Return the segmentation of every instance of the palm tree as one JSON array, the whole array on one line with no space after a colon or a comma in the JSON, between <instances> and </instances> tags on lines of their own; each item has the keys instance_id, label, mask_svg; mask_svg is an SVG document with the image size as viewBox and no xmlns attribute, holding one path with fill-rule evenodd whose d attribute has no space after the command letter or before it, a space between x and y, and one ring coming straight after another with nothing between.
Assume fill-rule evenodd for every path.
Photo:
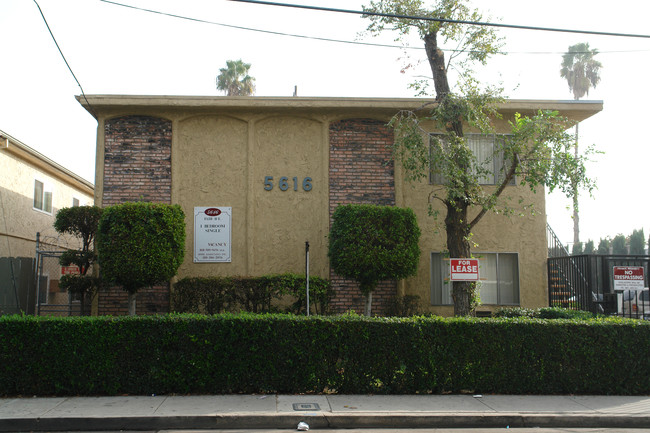
<instances>
[{"instance_id":1,"label":"palm tree","mask_svg":"<svg viewBox=\"0 0 650 433\"><path fill-rule=\"evenodd\" d=\"M216 85L217 89L225 92L227 96L249 96L254 94L255 90L254 78L248 75L248 71L252 64L245 63L241 60L229 60L226 62L227 66L226 68L220 68L220 72L216 79Z\"/></svg>"},{"instance_id":2,"label":"palm tree","mask_svg":"<svg viewBox=\"0 0 650 433\"><path fill-rule=\"evenodd\" d=\"M598 53L597 49L590 49L588 43L579 43L569 47L568 51L563 55L561 72L560 70L561 77L566 79L570 90L573 93L575 101L588 94L591 87L595 88L600 81L599 72L602 64L594 58ZM574 191L573 204L574 245L579 243L579 225L578 202L577 186L574 181L573 186ZM578 126L576 123L576 129L575 154L578 158Z\"/></svg>"}]
</instances>

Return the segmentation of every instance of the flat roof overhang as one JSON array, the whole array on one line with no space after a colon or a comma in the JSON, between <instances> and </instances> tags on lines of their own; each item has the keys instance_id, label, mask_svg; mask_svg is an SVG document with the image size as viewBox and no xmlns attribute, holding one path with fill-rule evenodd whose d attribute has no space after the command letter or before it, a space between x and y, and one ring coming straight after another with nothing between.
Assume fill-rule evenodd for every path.
<instances>
[{"instance_id":1,"label":"flat roof overhang","mask_svg":"<svg viewBox=\"0 0 650 433\"><path fill-rule=\"evenodd\" d=\"M167 112L184 112L189 111L197 113L220 112L234 113L255 111L261 113L268 112L335 113L362 112L368 115L392 116L400 110L418 110L426 104L434 103L434 99L418 98L377 98L333 97L270 97L248 96L242 97L206 96L100 95L76 96L80 104L96 118L115 115L121 113L144 114L162 111ZM510 99L500 104L499 112L508 117L518 113L526 115L533 115L539 110L557 110L563 116L576 121L584 120L603 110L603 101L579 100L552 100Z\"/></svg>"}]
</instances>

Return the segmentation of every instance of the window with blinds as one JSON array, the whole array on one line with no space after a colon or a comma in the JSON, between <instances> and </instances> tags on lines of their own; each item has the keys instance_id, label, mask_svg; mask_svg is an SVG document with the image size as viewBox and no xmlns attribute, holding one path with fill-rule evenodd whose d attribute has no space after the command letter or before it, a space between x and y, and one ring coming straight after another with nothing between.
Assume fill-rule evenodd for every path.
<instances>
[{"instance_id":1,"label":"window with blinds","mask_svg":"<svg viewBox=\"0 0 650 433\"><path fill-rule=\"evenodd\" d=\"M479 134L471 133L465 135L466 143L476 158L477 167L470 167L471 171L478 177L479 184L486 185L495 185L500 184L505 175L506 169L502 147L505 136L493 134ZM443 174L430 170L430 184L446 184ZM431 143L435 140L445 140L446 134L430 134L430 149ZM516 181L513 177L509 184L514 186ZM433 152L430 152L430 157L433 158Z\"/></svg>"},{"instance_id":2,"label":"window with blinds","mask_svg":"<svg viewBox=\"0 0 650 433\"><path fill-rule=\"evenodd\" d=\"M518 253L475 253L474 257L479 258L479 292L482 304L489 305L519 305L519 286ZM450 279L450 262L443 253L433 252L431 256L431 305L452 305L452 283Z\"/></svg>"}]
</instances>

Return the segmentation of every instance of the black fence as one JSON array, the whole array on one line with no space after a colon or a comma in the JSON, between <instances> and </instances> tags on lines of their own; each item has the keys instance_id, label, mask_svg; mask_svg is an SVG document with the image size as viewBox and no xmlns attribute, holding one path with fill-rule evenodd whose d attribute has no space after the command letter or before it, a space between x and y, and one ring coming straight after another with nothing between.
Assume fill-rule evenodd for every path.
<instances>
[{"instance_id":1,"label":"black fence","mask_svg":"<svg viewBox=\"0 0 650 433\"><path fill-rule=\"evenodd\" d=\"M650 256L618 255L577 255L561 257L548 257L548 274L549 300L550 306L589 311L594 313L650 319L650 299L648 293L648 288ZM630 272L629 281L625 281L625 272ZM643 282L642 288L640 282L642 278ZM617 275L615 280L615 266Z\"/></svg>"},{"instance_id":2,"label":"black fence","mask_svg":"<svg viewBox=\"0 0 650 433\"><path fill-rule=\"evenodd\" d=\"M0 257L0 315L7 314L18 314L22 312L29 314L33 313L34 309L35 283L34 273L35 261L33 258L23 257Z\"/></svg>"}]
</instances>

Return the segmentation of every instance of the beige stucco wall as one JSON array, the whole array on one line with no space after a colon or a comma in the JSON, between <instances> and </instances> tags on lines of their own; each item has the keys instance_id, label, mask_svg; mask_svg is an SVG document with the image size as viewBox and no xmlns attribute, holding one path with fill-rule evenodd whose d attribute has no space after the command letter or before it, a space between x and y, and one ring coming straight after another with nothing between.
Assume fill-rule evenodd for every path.
<instances>
[{"instance_id":1,"label":"beige stucco wall","mask_svg":"<svg viewBox=\"0 0 650 433\"><path fill-rule=\"evenodd\" d=\"M326 257L327 251L328 210L327 167L327 123L309 117L244 115L237 117L221 114L189 116L178 121L178 129L174 130L172 157L173 177L172 195L174 203L181 204L187 216L186 259L179 271L179 276L240 275L259 275L282 272L305 272L305 242L309 241L313 266L309 267L313 274L328 277ZM193 263L193 208L201 206L232 207L232 263ZM274 188L270 191L264 189L265 176L273 177ZM288 177L289 188L284 192L278 187L281 177ZM305 192L301 184L306 177L311 177L312 190Z\"/></svg>"},{"instance_id":2,"label":"beige stucco wall","mask_svg":"<svg viewBox=\"0 0 650 433\"><path fill-rule=\"evenodd\" d=\"M59 166L18 142L2 139L0 149L0 199L0 257L35 257L36 232L40 232L42 241L61 247L67 246L76 247L75 239L65 236L61 236L54 230L53 225L56 213L60 208L72 206L73 198L77 198L81 205L93 205L93 186L74 177ZM36 179L51 187L52 193L52 212L48 213L34 208L34 185Z\"/></svg>"},{"instance_id":3,"label":"beige stucco wall","mask_svg":"<svg viewBox=\"0 0 650 433\"><path fill-rule=\"evenodd\" d=\"M172 157L173 177L172 193L173 201L181 205L187 216L186 259L179 271L179 276L238 275L259 275L281 272L304 272L304 242L309 240L312 255L317 258L310 272L327 277L326 261L327 207L327 163L323 164L323 147L327 137L326 123L305 117L244 115L237 118L221 114L189 116L178 121L178 129L174 130ZM193 208L199 206L232 207L232 263L193 263ZM301 184L305 177L312 177L312 191L304 191ZM265 176L273 176L274 187L270 192L264 189ZM288 177L289 189L281 192L278 184L282 176ZM294 191L294 176L298 181L298 189Z\"/></svg>"},{"instance_id":4,"label":"beige stucco wall","mask_svg":"<svg viewBox=\"0 0 650 433\"><path fill-rule=\"evenodd\" d=\"M329 159L328 125L331 121L348 118L369 118L387 121L399 108L418 108L422 102L415 100L389 100L274 98L211 98L90 96L93 111L99 114L96 196L101 202L103 159L103 127L105 119L125 115L147 115L170 119L173 124L172 153L172 202L180 204L186 213L187 233L185 260L177 277L217 275L257 275L286 272L304 272L304 241L310 241L311 274L328 277L327 238L329 227L328 163ZM520 305L526 307L547 306L546 279L546 225L544 191L540 187L535 195L527 187L513 186L506 189L505 196L534 207L536 214L520 216L486 215L473 232L474 251L519 253ZM430 253L446 250L443 226L444 212L437 222L429 214L429 197L434 186L423 183L414 185L403 182L401 168L396 166L396 205L412 207L417 214L421 229L421 257L418 274L400 285L401 292L420 296L423 305L436 314L452 314L452 307L430 306ZM232 263L193 263L193 210L195 206L232 207ZM602 109L602 103L574 104L567 102L520 101L504 109L506 116L498 127L505 132L506 123L515 111L524 112L549 107L563 109L562 114L581 120ZM307 193L301 189L301 181L307 176L312 178L313 189ZM275 186L272 191L264 191L264 176L273 176ZM278 181L283 176L288 177L290 187L286 192L278 189ZM293 190L293 176L299 178L298 191ZM439 202L433 201L434 207L444 211Z\"/></svg>"},{"instance_id":5,"label":"beige stucco wall","mask_svg":"<svg viewBox=\"0 0 650 433\"><path fill-rule=\"evenodd\" d=\"M472 253L489 253L498 252L518 254L519 272L519 305L528 308L536 308L548 305L546 260L547 256L545 192L544 187L537 187L536 194L526 186L521 186L518 181L516 186L507 186L499 202L501 206L507 206L513 211L512 215L497 214L492 212L487 213L475 227L472 233ZM396 191L397 205L412 208L416 213L422 234L420 242L421 256L417 275L406 280L403 284L404 293L419 296L433 313L443 315L453 315L453 306L430 305L431 297L431 252L442 252L446 250L446 234L444 230L445 206L434 196L445 198L445 190L439 185L430 185L427 180L419 183L404 183L402 170L397 168ZM496 122L496 132L508 133L508 116ZM478 310L493 310L501 306L484 304ZM469 215L471 219L478 214L479 209L473 209ZM437 217L432 216L432 211L440 212ZM432 131L433 125L427 125ZM489 186L483 188L495 188Z\"/></svg>"},{"instance_id":6,"label":"beige stucco wall","mask_svg":"<svg viewBox=\"0 0 650 433\"><path fill-rule=\"evenodd\" d=\"M526 211L523 216L508 216L491 213L486 214L473 230L472 251L486 253L499 252L518 253L519 269L520 303L522 307L534 308L547 305L546 262L547 255L546 240L546 220L544 210L544 192L540 187L537 194L532 193L527 187L509 186L503 195L511 197L513 203L518 203L520 198L526 203L533 204L538 213L534 215ZM401 201L398 205L412 208L416 213L422 234L420 241L421 255L417 276L407 279L404 285L405 294L418 295L428 306L430 302L431 280L430 276L432 252L441 252L446 250L446 235L444 231L445 207L435 199L431 201L432 208L440 212L437 218L430 215L427 197L432 190L441 187L425 184L421 184L414 186L402 184ZM431 312L443 315L450 315L454 312L452 306L429 306ZM492 310L495 306L483 305L478 310ZM476 216L477 211L470 212L470 217Z\"/></svg>"}]
</instances>

